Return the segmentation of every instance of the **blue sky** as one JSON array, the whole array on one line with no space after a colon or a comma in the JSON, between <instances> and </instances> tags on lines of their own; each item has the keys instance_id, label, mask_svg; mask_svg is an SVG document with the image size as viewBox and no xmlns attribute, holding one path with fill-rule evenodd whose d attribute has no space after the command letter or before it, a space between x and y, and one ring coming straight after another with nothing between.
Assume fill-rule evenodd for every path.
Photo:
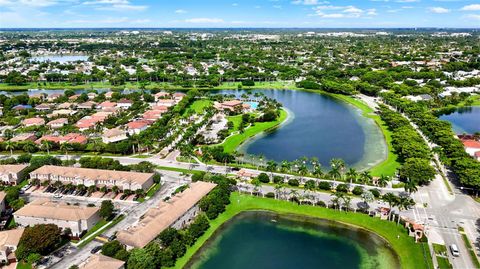
<instances>
[{"instance_id":1,"label":"blue sky","mask_svg":"<svg viewBox=\"0 0 480 269\"><path fill-rule=\"evenodd\" d=\"M332 0L328 1L316 0L0 0L0 28L41 27L186 27L190 28L201 27L392 27L480 27L480 0Z\"/></svg>"}]
</instances>

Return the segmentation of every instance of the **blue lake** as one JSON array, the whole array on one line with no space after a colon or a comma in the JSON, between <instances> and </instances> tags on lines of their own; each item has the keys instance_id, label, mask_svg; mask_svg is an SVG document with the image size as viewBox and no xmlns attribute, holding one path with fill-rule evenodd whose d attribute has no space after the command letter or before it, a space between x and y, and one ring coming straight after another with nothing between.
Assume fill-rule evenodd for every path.
<instances>
[{"instance_id":1,"label":"blue lake","mask_svg":"<svg viewBox=\"0 0 480 269\"><path fill-rule=\"evenodd\" d=\"M86 61L88 60L88 56L80 55L46 55L44 56L34 56L29 59L29 61L42 62L58 62L63 64L64 63L80 61Z\"/></svg>"},{"instance_id":2,"label":"blue lake","mask_svg":"<svg viewBox=\"0 0 480 269\"><path fill-rule=\"evenodd\" d=\"M468 134L472 134L480 131L480 107L473 106L475 107L466 107L460 108L455 111L454 112L442 115L439 118L450 122L455 133L460 134L466 133Z\"/></svg>"},{"instance_id":3,"label":"blue lake","mask_svg":"<svg viewBox=\"0 0 480 269\"><path fill-rule=\"evenodd\" d=\"M332 158L341 158L350 166L360 169L368 168L384 160L387 155L387 147L381 130L372 119L364 117L359 109L343 101L327 95L303 91L287 90L258 90L249 92L252 99L255 93L262 93L266 96L277 100L289 111L290 117L284 124L272 131L255 137L240 146L239 151L256 155L264 155L266 159L274 160L279 162L283 160L293 161L302 157L317 157L322 164L326 167ZM233 94L239 97L247 92L243 90L227 90L219 92L225 94Z\"/></svg>"}]
</instances>

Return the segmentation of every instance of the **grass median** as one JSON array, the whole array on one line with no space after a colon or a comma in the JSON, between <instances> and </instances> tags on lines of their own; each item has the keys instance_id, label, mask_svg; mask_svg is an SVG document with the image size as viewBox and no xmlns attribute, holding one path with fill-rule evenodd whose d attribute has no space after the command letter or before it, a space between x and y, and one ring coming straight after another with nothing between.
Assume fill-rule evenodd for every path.
<instances>
[{"instance_id":1,"label":"grass median","mask_svg":"<svg viewBox=\"0 0 480 269\"><path fill-rule=\"evenodd\" d=\"M320 207L316 207L304 205L300 205L286 201L276 200L268 198L262 198L236 193L231 194L231 204L227 206L227 210L216 219L210 222L210 227L203 236L200 237L193 246L189 248L184 256L178 260L174 268L178 269L183 268L194 255L222 224L241 212L251 210L266 210L281 213L302 215L336 221L349 225L352 225L366 229L382 237L388 242L399 257L402 268L431 268L431 258L428 251L425 259L422 244L414 242L414 239L408 236L405 229L401 225L397 225L393 222L384 221L377 218L373 218L361 213L348 213Z\"/></svg>"}]
</instances>

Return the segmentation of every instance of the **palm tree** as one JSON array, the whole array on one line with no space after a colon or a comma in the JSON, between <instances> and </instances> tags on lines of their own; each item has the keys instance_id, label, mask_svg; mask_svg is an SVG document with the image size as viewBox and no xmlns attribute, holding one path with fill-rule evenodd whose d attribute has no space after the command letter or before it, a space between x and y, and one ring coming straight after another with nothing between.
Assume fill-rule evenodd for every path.
<instances>
[{"instance_id":1,"label":"palm tree","mask_svg":"<svg viewBox=\"0 0 480 269\"><path fill-rule=\"evenodd\" d=\"M345 196L342 198L343 204L344 206L346 211L349 211L351 207L351 203L352 199L350 196Z\"/></svg>"},{"instance_id":2,"label":"palm tree","mask_svg":"<svg viewBox=\"0 0 480 269\"><path fill-rule=\"evenodd\" d=\"M270 159L267 163L266 170L272 173L272 175L275 170L276 172L277 167L277 163L275 161L271 160Z\"/></svg>"},{"instance_id":3,"label":"palm tree","mask_svg":"<svg viewBox=\"0 0 480 269\"><path fill-rule=\"evenodd\" d=\"M346 166L345 162L341 159L337 158L335 158L330 161L330 165L332 169L336 168L338 171L339 176L340 174L340 179Z\"/></svg>"},{"instance_id":4,"label":"palm tree","mask_svg":"<svg viewBox=\"0 0 480 269\"><path fill-rule=\"evenodd\" d=\"M259 181L258 178L256 178L251 181L251 182L254 187L253 188L253 192L257 193L258 192L259 192L261 185L260 179Z\"/></svg>"},{"instance_id":5,"label":"palm tree","mask_svg":"<svg viewBox=\"0 0 480 269\"><path fill-rule=\"evenodd\" d=\"M5 149L10 151L10 156L14 155L13 154L13 150L15 149L14 143L11 141L7 141L5 144Z\"/></svg>"},{"instance_id":6,"label":"palm tree","mask_svg":"<svg viewBox=\"0 0 480 269\"><path fill-rule=\"evenodd\" d=\"M96 191L96 189L97 189L95 185L92 185L88 187L87 192L90 194Z\"/></svg>"},{"instance_id":7,"label":"palm tree","mask_svg":"<svg viewBox=\"0 0 480 269\"><path fill-rule=\"evenodd\" d=\"M324 174L321 168L321 165L320 164L316 164L318 165L314 166L313 173L314 176L318 178L319 178L323 177Z\"/></svg>"},{"instance_id":8,"label":"palm tree","mask_svg":"<svg viewBox=\"0 0 480 269\"><path fill-rule=\"evenodd\" d=\"M399 211L399 215L397 219L397 224L399 224L400 216L400 212L403 210L407 210L411 208L411 206L415 205L415 202L411 198L403 196L399 196L396 204Z\"/></svg>"},{"instance_id":9,"label":"palm tree","mask_svg":"<svg viewBox=\"0 0 480 269\"><path fill-rule=\"evenodd\" d=\"M279 183L281 184L276 184L274 188L276 197L276 199L280 199L280 196L283 192L283 188L284 188L283 184Z\"/></svg>"},{"instance_id":10,"label":"palm tree","mask_svg":"<svg viewBox=\"0 0 480 269\"><path fill-rule=\"evenodd\" d=\"M361 196L362 199L364 204L365 204L365 208L368 209L369 207L369 203L374 201L374 197L372 193L373 192L368 191L364 191Z\"/></svg>"},{"instance_id":11,"label":"palm tree","mask_svg":"<svg viewBox=\"0 0 480 269\"><path fill-rule=\"evenodd\" d=\"M119 190L118 186L113 186L112 188L112 192L115 192L113 193L118 194Z\"/></svg>"},{"instance_id":12,"label":"palm tree","mask_svg":"<svg viewBox=\"0 0 480 269\"><path fill-rule=\"evenodd\" d=\"M386 194L382 196L382 200L389 204L389 208L390 208L389 212L388 219L390 219L393 207L394 207L397 202L398 198L398 197L393 194L393 193L386 193Z\"/></svg>"},{"instance_id":13,"label":"palm tree","mask_svg":"<svg viewBox=\"0 0 480 269\"><path fill-rule=\"evenodd\" d=\"M357 169L351 168L346 172L346 178L350 183L351 184L356 182L358 177L358 174L356 170Z\"/></svg>"},{"instance_id":14,"label":"palm tree","mask_svg":"<svg viewBox=\"0 0 480 269\"><path fill-rule=\"evenodd\" d=\"M389 177L382 174L378 179L378 185L381 187L386 187L387 185L390 180L390 178Z\"/></svg>"},{"instance_id":15,"label":"palm tree","mask_svg":"<svg viewBox=\"0 0 480 269\"><path fill-rule=\"evenodd\" d=\"M410 195L418 190L417 183L415 181L408 178L407 178L404 184L404 188L406 192Z\"/></svg>"},{"instance_id":16,"label":"palm tree","mask_svg":"<svg viewBox=\"0 0 480 269\"><path fill-rule=\"evenodd\" d=\"M289 194L290 198L290 200L293 200L293 198L298 199L298 191L295 189L291 189Z\"/></svg>"},{"instance_id":17,"label":"palm tree","mask_svg":"<svg viewBox=\"0 0 480 269\"><path fill-rule=\"evenodd\" d=\"M360 173L359 180L361 184L367 184L371 182L372 178L372 177L368 171L363 171L365 172Z\"/></svg>"},{"instance_id":18,"label":"palm tree","mask_svg":"<svg viewBox=\"0 0 480 269\"><path fill-rule=\"evenodd\" d=\"M281 171L283 172L290 171L291 169L291 163L285 160L284 159L281 163Z\"/></svg>"},{"instance_id":19,"label":"palm tree","mask_svg":"<svg viewBox=\"0 0 480 269\"><path fill-rule=\"evenodd\" d=\"M335 209L338 208L341 210L341 202L344 196L345 195L341 192L336 192L331 194L331 197L332 195L331 201Z\"/></svg>"},{"instance_id":20,"label":"palm tree","mask_svg":"<svg viewBox=\"0 0 480 269\"><path fill-rule=\"evenodd\" d=\"M330 171L328 173L331 178L336 182L336 180L341 178L341 174L339 169L337 168L339 167L332 167Z\"/></svg>"},{"instance_id":21,"label":"palm tree","mask_svg":"<svg viewBox=\"0 0 480 269\"><path fill-rule=\"evenodd\" d=\"M52 145L52 142L48 140L42 140L41 142L41 146L43 150L44 148L47 152L47 155L50 155L49 151Z\"/></svg>"},{"instance_id":22,"label":"palm tree","mask_svg":"<svg viewBox=\"0 0 480 269\"><path fill-rule=\"evenodd\" d=\"M60 144L60 150L64 152L65 152L67 159L68 162L69 158L68 151L72 149L71 148L69 144L67 143L64 143Z\"/></svg>"}]
</instances>

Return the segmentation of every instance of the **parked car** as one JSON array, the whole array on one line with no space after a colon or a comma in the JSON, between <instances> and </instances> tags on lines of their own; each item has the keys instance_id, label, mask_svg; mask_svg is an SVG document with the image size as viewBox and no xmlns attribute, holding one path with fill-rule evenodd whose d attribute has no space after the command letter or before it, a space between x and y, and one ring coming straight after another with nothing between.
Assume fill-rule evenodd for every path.
<instances>
[{"instance_id":1,"label":"parked car","mask_svg":"<svg viewBox=\"0 0 480 269\"><path fill-rule=\"evenodd\" d=\"M450 247L451 252L454 257L459 257L460 255L459 249L458 248L456 244L451 244Z\"/></svg>"},{"instance_id":2,"label":"parked car","mask_svg":"<svg viewBox=\"0 0 480 269\"><path fill-rule=\"evenodd\" d=\"M91 251L92 254L94 254L101 250L102 248L102 246L98 246L94 247Z\"/></svg>"},{"instance_id":3,"label":"parked car","mask_svg":"<svg viewBox=\"0 0 480 269\"><path fill-rule=\"evenodd\" d=\"M62 198L62 194L58 193L56 193L56 195L55 193L53 197L58 199Z\"/></svg>"}]
</instances>

